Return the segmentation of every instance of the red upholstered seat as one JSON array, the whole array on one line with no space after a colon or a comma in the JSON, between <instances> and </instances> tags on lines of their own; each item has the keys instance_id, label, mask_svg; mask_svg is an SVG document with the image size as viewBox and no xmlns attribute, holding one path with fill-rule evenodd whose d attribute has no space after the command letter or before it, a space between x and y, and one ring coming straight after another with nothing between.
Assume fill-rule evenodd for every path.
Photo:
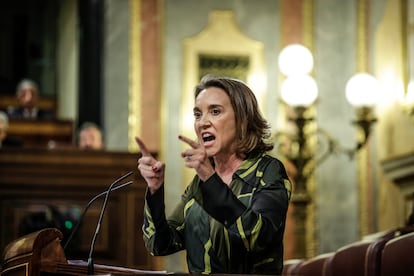
<instances>
[{"instance_id":1,"label":"red upholstered seat","mask_svg":"<svg viewBox=\"0 0 414 276\"><path fill-rule=\"evenodd\" d=\"M283 276L286 276L297 275L297 270L304 261L303 259L290 259L284 261L284 265L282 273Z\"/></svg>"},{"instance_id":2,"label":"red upholstered seat","mask_svg":"<svg viewBox=\"0 0 414 276\"><path fill-rule=\"evenodd\" d=\"M386 243L391 239L401 234L401 232L398 228L387 232L385 232L371 243L367 250L365 258L365 276L375 276L380 275L380 270L382 251Z\"/></svg>"},{"instance_id":3,"label":"red upholstered seat","mask_svg":"<svg viewBox=\"0 0 414 276\"><path fill-rule=\"evenodd\" d=\"M330 261L330 273L325 274L328 276L345 275L356 275L375 276L380 274L381 261L383 249L386 243L393 238L410 233L414 230L414 227L404 227L402 228L397 228L392 230L373 234L362 240L348 245L341 248L336 252Z\"/></svg>"},{"instance_id":4,"label":"red upholstered seat","mask_svg":"<svg viewBox=\"0 0 414 276\"><path fill-rule=\"evenodd\" d=\"M321 276L326 275L326 271L329 264L328 260L334 255L333 251L332 253L327 253L319 255L304 262L299 266L297 270L296 275L311 276Z\"/></svg>"},{"instance_id":5,"label":"red upholstered seat","mask_svg":"<svg viewBox=\"0 0 414 276\"><path fill-rule=\"evenodd\" d=\"M414 226L407 226L386 231L374 233L366 236L360 241L349 244L340 248L335 252L322 254L308 260L293 259L285 261L284 271L282 275L290 276L294 275L309 276L316 275L325 276L350 275L375 276L380 275L384 276L393 275L414 275L414 265L410 264L412 257L409 259L412 253L414 255ZM406 236L408 240L404 246L406 247L397 247L398 240L402 239ZM388 258L384 264L384 258ZM384 255L388 249L388 253Z\"/></svg>"},{"instance_id":6,"label":"red upholstered seat","mask_svg":"<svg viewBox=\"0 0 414 276\"><path fill-rule=\"evenodd\" d=\"M381 266L381 276L408 275L414 275L414 262L413 264L414 256L414 233L412 232L390 240L386 243L382 253Z\"/></svg>"},{"instance_id":7,"label":"red upholstered seat","mask_svg":"<svg viewBox=\"0 0 414 276\"><path fill-rule=\"evenodd\" d=\"M414 231L414 226L407 226L405 227L397 228L392 230L383 232L375 239L373 241L369 247L366 254L365 265L365 276L375 276L380 275L381 264L382 260L382 256L383 250L387 242L397 237L405 235Z\"/></svg>"},{"instance_id":8,"label":"red upholstered seat","mask_svg":"<svg viewBox=\"0 0 414 276\"><path fill-rule=\"evenodd\" d=\"M346 276L365 275L365 256L368 248L373 241L367 240L362 240L345 246L337 250L330 261L330 267L331 275L333 276L337 275Z\"/></svg>"}]
</instances>

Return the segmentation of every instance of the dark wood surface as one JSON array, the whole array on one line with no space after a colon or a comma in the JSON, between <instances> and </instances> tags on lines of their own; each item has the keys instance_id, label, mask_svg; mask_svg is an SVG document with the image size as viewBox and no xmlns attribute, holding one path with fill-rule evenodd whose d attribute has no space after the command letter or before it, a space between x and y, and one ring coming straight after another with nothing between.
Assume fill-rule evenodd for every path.
<instances>
[{"instance_id":1,"label":"dark wood surface","mask_svg":"<svg viewBox=\"0 0 414 276\"><path fill-rule=\"evenodd\" d=\"M61 245L61 241L63 236L62 232L55 228L46 228L18 238L10 243L5 247L2 260L1 276L22 276L59 275L88 275L88 264L84 261L72 261L67 259ZM124 267L96 264L94 267L94 274L145 275L166 275L167 271L142 270Z\"/></svg>"},{"instance_id":2,"label":"dark wood surface","mask_svg":"<svg viewBox=\"0 0 414 276\"><path fill-rule=\"evenodd\" d=\"M53 148L61 146L62 147L70 147L75 145L75 128L72 120L58 120L56 119L40 120L22 119L10 118L9 123L8 136L21 142L23 148L33 147L44 147Z\"/></svg>"},{"instance_id":3,"label":"dark wood surface","mask_svg":"<svg viewBox=\"0 0 414 276\"><path fill-rule=\"evenodd\" d=\"M0 248L4 248L9 242L25 234L21 232L26 218L40 213L44 213L50 216L51 207L55 208L62 215L69 210L79 214L90 200L96 195L107 190L110 184L116 179L130 171L135 172L125 181L132 180L133 184L122 190L111 192L101 228L95 247L94 254L97 263L143 269L153 269L152 258L146 250L143 243L141 227L143 218L142 214L146 184L136 169L138 156L136 153L98 151L58 150L32 148L28 149L0 149ZM102 204L103 198L94 203L86 213L80 228L71 244L66 251L66 257L87 260L90 245ZM63 228L63 239L68 237L70 230ZM36 226L56 226L52 224Z\"/></svg>"},{"instance_id":4,"label":"dark wood surface","mask_svg":"<svg viewBox=\"0 0 414 276\"><path fill-rule=\"evenodd\" d=\"M9 243L4 250L2 261L1 276L52 276L83 276L88 275L88 264L84 261L75 261L67 259L60 243L63 235L57 228L46 228L18 238ZM99 264L94 264L94 275L188 275L202 275L200 274L193 274L174 272L151 270L137 269L126 267L114 266ZM211 274L214 275L229 275L227 274Z\"/></svg>"}]
</instances>

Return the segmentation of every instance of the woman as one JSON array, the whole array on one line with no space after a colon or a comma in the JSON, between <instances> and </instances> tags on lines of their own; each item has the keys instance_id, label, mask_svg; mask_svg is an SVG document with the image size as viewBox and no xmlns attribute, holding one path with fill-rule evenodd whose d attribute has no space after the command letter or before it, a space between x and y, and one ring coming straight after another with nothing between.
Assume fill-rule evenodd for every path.
<instances>
[{"instance_id":1,"label":"woman","mask_svg":"<svg viewBox=\"0 0 414 276\"><path fill-rule=\"evenodd\" d=\"M196 142L182 135L178 138L190 147L181 154L186 167L194 169L196 175L182 196L181 200L171 216L166 220L164 202L164 164L152 157L141 140L136 138L142 154L137 166L149 187L146 195L145 216L143 228L145 245L153 255L165 255L186 249L189 273L230 273L281 274L283 265L283 236L291 186L284 167L280 161L266 154L274 146L266 141L269 136L267 121L261 116L254 93L241 81L220 77L205 77L195 89L194 128L198 138Z\"/></svg>"}]
</instances>

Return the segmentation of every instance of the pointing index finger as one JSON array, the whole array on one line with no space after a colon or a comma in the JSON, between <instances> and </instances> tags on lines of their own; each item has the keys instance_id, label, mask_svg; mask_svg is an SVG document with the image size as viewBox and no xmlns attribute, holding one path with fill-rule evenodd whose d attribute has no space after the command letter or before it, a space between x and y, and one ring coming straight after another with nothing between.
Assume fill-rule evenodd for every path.
<instances>
[{"instance_id":1,"label":"pointing index finger","mask_svg":"<svg viewBox=\"0 0 414 276\"><path fill-rule=\"evenodd\" d=\"M135 137L136 142L139 147L142 154L142 156L151 156L151 155L146 146L143 142L139 137Z\"/></svg>"},{"instance_id":2,"label":"pointing index finger","mask_svg":"<svg viewBox=\"0 0 414 276\"><path fill-rule=\"evenodd\" d=\"M186 143L194 149L198 148L199 146L200 148L200 144L195 141L193 141L193 140L182 135L179 135L178 138L182 141Z\"/></svg>"}]
</instances>

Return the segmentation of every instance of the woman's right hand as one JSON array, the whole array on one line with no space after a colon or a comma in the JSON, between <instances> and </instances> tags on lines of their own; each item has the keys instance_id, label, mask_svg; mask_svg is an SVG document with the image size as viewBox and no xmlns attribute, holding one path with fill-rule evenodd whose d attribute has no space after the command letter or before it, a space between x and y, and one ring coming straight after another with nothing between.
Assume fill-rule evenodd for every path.
<instances>
[{"instance_id":1,"label":"woman's right hand","mask_svg":"<svg viewBox=\"0 0 414 276\"><path fill-rule=\"evenodd\" d=\"M156 160L150 153L147 149L145 144L143 142L139 137L135 137L136 142L140 149L142 155L138 162L138 169L140 173L147 183L150 193L153 194L163 185L165 172L165 164L161 162Z\"/></svg>"}]
</instances>

